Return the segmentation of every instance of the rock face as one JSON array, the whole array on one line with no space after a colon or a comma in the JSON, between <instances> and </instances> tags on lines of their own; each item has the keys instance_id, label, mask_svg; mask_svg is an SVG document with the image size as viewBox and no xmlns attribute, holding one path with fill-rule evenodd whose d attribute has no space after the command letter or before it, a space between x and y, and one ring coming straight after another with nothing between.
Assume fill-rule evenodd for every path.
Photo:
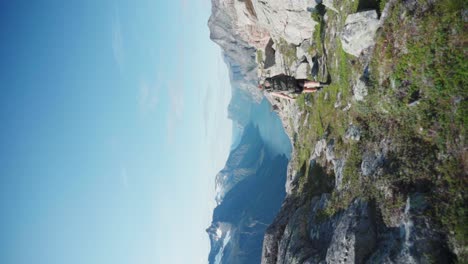
<instances>
[{"instance_id":1,"label":"rock face","mask_svg":"<svg viewBox=\"0 0 468 264\"><path fill-rule=\"evenodd\" d=\"M365 176L370 176L377 172L377 171L384 163L384 158L383 154L379 152L377 153L376 153L372 151L368 151L363 155L363 159L361 165L362 174Z\"/></svg>"},{"instance_id":2,"label":"rock face","mask_svg":"<svg viewBox=\"0 0 468 264\"><path fill-rule=\"evenodd\" d=\"M268 42L269 38L265 31L260 28L254 28L248 25L253 25L252 21L256 18L247 11L246 3L235 0L212 0L212 13L208 23L210 30L210 38L222 48L225 55L225 61L230 71L231 82L234 88L248 91L252 96L253 100L257 101L261 101L261 94L256 87L258 77L257 76L255 57L256 45L262 46ZM258 38L246 38L249 32Z\"/></svg>"},{"instance_id":3,"label":"rock face","mask_svg":"<svg viewBox=\"0 0 468 264\"><path fill-rule=\"evenodd\" d=\"M327 263L363 263L373 250L376 244L376 231L372 217L370 208L367 203L359 200L355 200L348 209L335 217L336 220L330 224L336 228L330 231L333 235L330 242L330 246L327 251L326 257L325 259Z\"/></svg>"},{"instance_id":4,"label":"rock face","mask_svg":"<svg viewBox=\"0 0 468 264\"><path fill-rule=\"evenodd\" d=\"M231 82L234 88L246 91L252 95L253 100L259 102L263 96L257 88L258 78L256 55L256 49L268 55L264 65L269 67L271 76L282 73L294 74L299 66L300 75L307 75L308 65L299 65L305 60L298 60L292 66L285 62L282 54L271 51L279 49L278 45L272 45L282 42L297 46L312 37L316 23L307 10L316 5L315 0L297 0L285 2L280 0L265 1L261 0L212 0L212 14L208 22L211 39L222 47L225 56L225 60L231 73ZM267 49L267 43L272 42ZM311 63L310 58L305 63Z\"/></svg>"},{"instance_id":5,"label":"rock face","mask_svg":"<svg viewBox=\"0 0 468 264\"><path fill-rule=\"evenodd\" d=\"M361 263L369 257L377 243L377 234L374 216L371 206L366 202L359 200L354 201L349 208L327 219L321 218L321 213L327 208L330 198L330 194L324 193L309 200L297 197L288 197L274 223L269 227L265 236L262 257L262 264L291 263ZM317 177L327 177L320 168L311 168L314 173L308 176L320 181ZM325 190L328 183L321 182Z\"/></svg>"},{"instance_id":6,"label":"rock face","mask_svg":"<svg viewBox=\"0 0 468 264\"><path fill-rule=\"evenodd\" d=\"M396 227L387 227L383 222L374 202L367 202L358 198L353 201L347 208L329 216L325 216L324 213L330 203L331 195L328 191L332 190L331 184L326 179L331 179L322 171L312 169L311 179L320 182L322 190L318 190L311 186L306 186L321 194L311 197L288 196L283 204L280 212L267 230L264 238L262 256L262 264L288 264L357 263L426 263L431 260L437 263L451 263L452 256L448 248L441 245L439 241L443 239L443 234L428 228L428 218L422 214L425 205L420 194L408 199L407 204L401 215L401 220ZM410 200L420 200L413 206ZM314 162L312 166L318 166Z\"/></svg>"},{"instance_id":7,"label":"rock face","mask_svg":"<svg viewBox=\"0 0 468 264\"><path fill-rule=\"evenodd\" d=\"M315 23L311 18L310 14L307 10L315 6L315 0L294 0L290 1L274 0L267 1L257 0L251 0L256 11L258 20L258 24L267 29L273 39L277 41L282 38L287 42L298 46L303 40L311 38L315 27Z\"/></svg>"},{"instance_id":8,"label":"rock face","mask_svg":"<svg viewBox=\"0 0 468 264\"><path fill-rule=\"evenodd\" d=\"M364 50L374 45L375 41L374 37L376 31L380 25L377 17L377 13L374 9L370 11L366 11L353 14L347 16L345 24L343 31L341 35L341 39L344 51L354 56L359 57Z\"/></svg>"}]
</instances>

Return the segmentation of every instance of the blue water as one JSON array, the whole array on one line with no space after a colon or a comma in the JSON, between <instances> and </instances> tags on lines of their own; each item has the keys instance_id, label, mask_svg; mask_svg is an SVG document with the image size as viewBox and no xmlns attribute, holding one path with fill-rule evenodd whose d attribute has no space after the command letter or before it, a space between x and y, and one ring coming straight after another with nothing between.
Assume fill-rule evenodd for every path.
<instances>
[{"instance_id":1,"label":"blue water","mask_svg":"<svg viewBox=\"0 0 468 264\"><path fill-rule=\"evenodd\" d=\"M250 113L249 120L259 128L260 134L270 151L271 151L275 154L284 154L289 160L292 149L290 141L283 128L281 121L276 113L272 109L271 104L265 99L260 103L248 102L244 107L250 108L249 115ZM243 129L238 127L238 126L234 124L232 132L232 141L231 150L237 147L243 134Z\"/></svg>"},{"instance_id":2,"label":"blue water","mask_svg":"<svg viewBox=\"0 0 468 264\"><path fill-rule=\"evenodd\" d=\"M284 130L283 126L277 114L272 110L272 106L268 101L264 99L260 104L253 103L251 113L251 118L252 122L258 126L262 138L266 144L274 153L279 154L284 154L289 160L292 149L290 141Z\"/></svg>"}]
</instances>

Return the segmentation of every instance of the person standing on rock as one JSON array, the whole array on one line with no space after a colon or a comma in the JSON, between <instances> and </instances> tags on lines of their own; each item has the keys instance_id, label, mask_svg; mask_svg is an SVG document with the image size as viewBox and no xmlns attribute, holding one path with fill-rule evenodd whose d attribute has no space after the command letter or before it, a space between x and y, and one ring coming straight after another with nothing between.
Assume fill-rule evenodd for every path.
<instances>
[{"instance_id":1,"label":"person standing on rock","mask_svg":"<svg viewBox=\"0 0 468 264\"><path fill-rule=\"evenodd\" d=\"M263 84L258 87L268 92L273 96L290 100L294 100L294 98L290 96L291 94L312 93L316 92L320 88L326 85L319 82L312 81L305 79L297 79L291 76L282 74L267 78L266 78Z\"/></svg>"}]
</instances>

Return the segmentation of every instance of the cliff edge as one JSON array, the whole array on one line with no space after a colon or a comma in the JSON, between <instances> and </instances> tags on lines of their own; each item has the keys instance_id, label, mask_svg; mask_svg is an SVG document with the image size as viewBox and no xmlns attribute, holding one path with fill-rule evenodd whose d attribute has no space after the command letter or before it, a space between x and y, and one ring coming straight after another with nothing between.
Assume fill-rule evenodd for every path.
<instances>
[{"instance_id":1,"label":"cliff edge","mask_svg":"<svg viewBox=\"0 0 468 264\"><path fill-rule=\"evenodd\" d=\"M261 259L263 263L465 263L468 257L467 236L467 167L466 127L468 84L466 74L468 67L466 44L468 9L466 1L451 0L431 1L362 0L348 1L317 1L213 0L213 14L210 19L211 38L223 48L231 71L233 84L256 101L265 96L278 114L294 148L288 165L285 189L287 194L280 211L265 233ZM325 82L330 85L314 94L301 94L294 100L272 98L255 87L260 79L280 73Z\"/></svg>"}]
</instances>

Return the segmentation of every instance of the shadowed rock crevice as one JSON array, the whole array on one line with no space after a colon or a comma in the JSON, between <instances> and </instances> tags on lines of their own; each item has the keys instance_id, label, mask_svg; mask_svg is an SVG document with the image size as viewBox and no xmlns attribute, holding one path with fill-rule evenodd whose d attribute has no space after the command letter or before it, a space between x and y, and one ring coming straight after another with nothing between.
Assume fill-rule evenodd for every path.
<instances>
[{"instance_id":1,"label":"shadowed rock crevice","mask_svg":"<svg viewBox=\"0 0 468 264\"><path fill-rule=\"evenodd\" d=\"M276 63L275 59L275 55L276 51L273 48L274 43L272 39L270 39L266 47L265 48L265 57L264 68L267 69L271 67Z\"/></svg>"}]
</instances>

